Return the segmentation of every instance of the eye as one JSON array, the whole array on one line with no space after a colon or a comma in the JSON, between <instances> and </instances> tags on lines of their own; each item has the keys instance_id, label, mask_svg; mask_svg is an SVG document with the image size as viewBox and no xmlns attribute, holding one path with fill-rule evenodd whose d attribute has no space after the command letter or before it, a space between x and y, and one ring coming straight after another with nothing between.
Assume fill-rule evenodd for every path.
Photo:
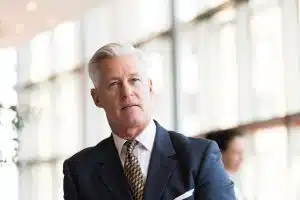
<instances>
[{"instance_id":1,"label":"eye","mask_svg":"<svg viewBox=\"0 0 300 200\"><path fill-rule=\"evenodd\" d=\"M140 81L140 79L138 78L132 78L131 81L134 82Z\"/></svg>"},{"instance_id":2,"label":"eye","mask_svg":"<svg viewBox=\"0 0 300 200\"><path fill-rule=\"evenodd\" d=\"M109 87L113 87L118 85L119 83L116 81L112 82L109 84Z\"/></svg>"}]
</instances>

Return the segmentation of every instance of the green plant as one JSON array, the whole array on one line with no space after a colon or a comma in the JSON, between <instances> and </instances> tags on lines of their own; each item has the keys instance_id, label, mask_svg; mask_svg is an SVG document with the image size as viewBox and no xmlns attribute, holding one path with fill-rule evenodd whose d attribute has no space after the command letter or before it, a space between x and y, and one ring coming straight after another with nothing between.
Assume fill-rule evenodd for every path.
<instances>
[{"instance_id":1,"label":"green plant","mask_svg":"<svg viewBox=\"0 0 300 200\"><path fill-rule=\"evenodd\" d=\"M2 110L4 110L9 111L14 113L14 116L11 120L11 125L12 125L14 130L19 132L20 131L21 131L24 126L23 119L21 115L19 110L18 110L17 106L10 106L9 108L5 108L1 103L0 106L0 114ZM1 119L0 117L0 125L2 124Z\"/></svg>"},{"instance_id":2,"label":"green plant","mask_svg":"<svg viewBox=\"0 0 300 200\"><path fill-rule=\"evenodd\" d=\"M17 157L19 142L19 134L24 126L24 121L20 111L17 106L4 107L1 103L0 105L0 126L4 128L0 130L0 143L2 143L2 145L0 145L0 164L5 163L10 161L15 162L17 161ZM13 147L14 148L9 148L9 147Z\"/></svg>"}]
</instances>

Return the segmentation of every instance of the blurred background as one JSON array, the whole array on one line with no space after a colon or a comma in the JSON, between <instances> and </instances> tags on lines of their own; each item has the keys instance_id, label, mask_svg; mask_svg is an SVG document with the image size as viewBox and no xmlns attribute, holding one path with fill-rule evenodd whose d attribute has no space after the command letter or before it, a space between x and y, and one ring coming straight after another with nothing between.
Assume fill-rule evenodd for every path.
<instances>
[{"instance_id":1,"label":"blurred background","mask_svg":"<svg viewBox=\"0 0 300 200\"><path fill-rule=\"evenodd\" d=\"M86 67L88 60L99 47L109 42L122 42L131 43L145 51L148 55L150 66L149 72L153 79L155 90L155 118L167 128L176 130L193 137L201 137L209 131L223 129L236 128L245 134L244 161L234 180L248 200L300 200L300 40L300 1L296 0L122 0L91 0L79 1L39 0L33 1L23 0L15 1L1 0L0 5L0 177L0 200L63 200L62 179L62 163L64 159L85 147L94 145L111 134L104 112L94 106L89 91L92 86Z\"/></svg>"}]
</instances>

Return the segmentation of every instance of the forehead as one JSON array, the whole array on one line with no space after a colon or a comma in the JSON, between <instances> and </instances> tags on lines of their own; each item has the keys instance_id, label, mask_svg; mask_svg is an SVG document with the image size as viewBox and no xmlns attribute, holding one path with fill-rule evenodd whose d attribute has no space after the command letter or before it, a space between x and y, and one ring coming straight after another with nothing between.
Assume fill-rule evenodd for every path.
<instances>
[{"instance_id":1,"label":"forehead","mask_svg":"<svg viewBox=\"0 0 300 200\"><path fill-rule=\"evenodd\" d=\"M240 149L244 147L245 143L244 138L240 136L234 138L230 141L229 146L229 148Z\"/></svg>"},{"instance_id":2,"label":"forehead","mask_svg":"<svg viewBox=\"0 0 300 200\"><path fill-rule=\"evenodd\" d=\"M99 67L100 72L105 76L113 75L117 75L119 73L123 73L121 74L128 72L128 73L139 72L141 69L141 67L136 56L132 55L125 55L123 56L118 56L114 58L106 59L104 59L101 63Z\"/></svg>"}]
</instances>

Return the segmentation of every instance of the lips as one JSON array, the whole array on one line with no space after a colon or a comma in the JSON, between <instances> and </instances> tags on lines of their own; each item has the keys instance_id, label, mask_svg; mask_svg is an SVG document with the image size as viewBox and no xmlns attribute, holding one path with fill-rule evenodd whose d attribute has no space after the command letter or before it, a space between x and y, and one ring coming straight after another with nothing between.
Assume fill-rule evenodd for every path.
<instances>
[{"instance_id":1,"label":"lips","mask_svg":"<svg viewBox=\"0 0 300 200\"><path fill-rule=\"evenodd\" d=\"M122 107L121 109L124 110L124 109L136 106L139 106L136 104L130 104L132 105L127 105Z\"/></svg>"}]
</instances>

